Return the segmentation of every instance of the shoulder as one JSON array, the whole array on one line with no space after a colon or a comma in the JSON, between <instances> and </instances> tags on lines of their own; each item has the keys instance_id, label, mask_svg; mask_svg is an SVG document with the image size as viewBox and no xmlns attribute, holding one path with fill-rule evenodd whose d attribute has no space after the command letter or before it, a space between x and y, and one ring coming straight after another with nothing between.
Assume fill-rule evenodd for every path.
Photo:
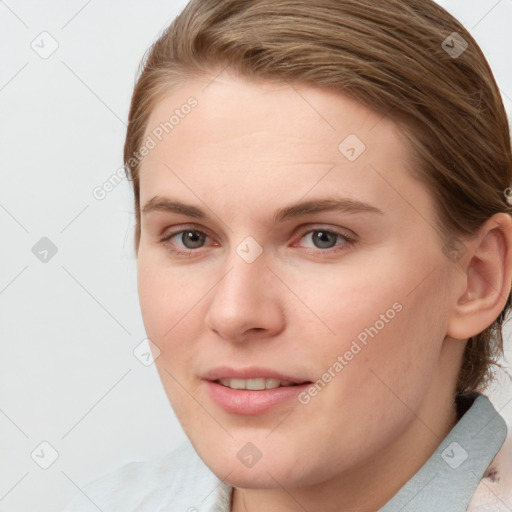
<instances>
[{"instance_id":1,"label":"shoulder","mask_svg":"<svg viewBox=\"0 0 512 512\"><path fill-rule=\"evenodd\" d=\"M512 509L512 431L509 431L509 435L501 448L489 466L486 472L475 490L468 508L468 512L510 512Z\"/></svg>"},{"instance_id":2,"label":"shoulder","mask_svg":"<svg viewBox=\"0 0 512 512\"><path fill-rule=\"evenodd\" d=\"M196 502L200 502L207 495L211 495L213 489L217 491L212 499L229 498L229 488L218 479L201 460L190 443L186 442L169 454L153 460L141 462L132 462L123 466L117 470L93 481L77 492L73 499L64 510L64 512L119 512L152 512L156 510L200 510Z\"/></svg>"}]
</instances>

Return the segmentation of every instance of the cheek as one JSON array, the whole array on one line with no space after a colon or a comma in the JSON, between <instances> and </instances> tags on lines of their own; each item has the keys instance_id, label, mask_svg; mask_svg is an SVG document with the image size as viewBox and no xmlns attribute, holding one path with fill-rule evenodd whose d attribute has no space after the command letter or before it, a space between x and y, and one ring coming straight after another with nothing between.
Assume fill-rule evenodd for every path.
<instances>
[{"instance_id":1,"label":"cheek","mask_svg":"<svg viewBox=\"0 0 512 512\"><path fill-rule=\"evenodd\" d=\"M420 408L436 371L446 330L446 315L439 291L442 279L440 274L433 274L412 292L411 282L420 282L419 273L405 271L393 281L384 275L373 275L373 286L363 287L357 285L357 278L341 280L332 284L332 290L342 290L348 293L338 293L337 301L323 302L324 306L322 319L335 331L335 335L314 336L315 325L311 324L310 338L314 340L302 353L317 368L318 390L306 406L318 418L331 418L331 429L344 432L344 440L348 446L356 446L365 438L366 450L378 449L385 440L393 439ZM321 293L309 294L312 301L316 296L320 302ZM329 459L329 447L324 456ZM316 322L316 332L320 323Z\"/></svg>"},{"instance_id":2,"label":"cheek","mask_svg":"<svg viewBox=\"0 0 512 512\"><path fill-rule=\"evenodd\" d=\"M341 354L350 349L352 342L356 341L363 347L370 347L370 340L385 339L388 334L399 325L404 315L404 308L409 306L397 283L385 276L384 272L377 272L372 275L366 270L362 272L354 268L346 269L330 269L328 276L319 274L312 278L288 279L294 282L294 290L303 302L293 313L294 317L289 319L290 329L300 332L305 328L309 331L308 343L318 355L331 356ZM302 325L297 328L297 323Z\"/></svg>"},{"instance_id":3,"label":"cheek","mask_svg":"<svg viewBox=\"0 0 512 512\"><path fill-rule=\"evenodd\" d=\"M184 374L192 366L186 362L193 359L194 352L193 339L199 337L200 324L195 320L201 307L201 298L207 293L195 284L191 287L186 272L177 268L164 268L153 262L143 252L139 255L138 266L138 288L140 305L144 324L147 336L160 350L160 355L156 360L156 364L165 387L174 387L175 383L169 376L168 372L182 381Z\"/></svg>"},{"instance_id":4,"label":"cheek","mask_svg":"<svg viewBox=\"0 0 512 512\"><path fill-rule=\"evenodd\" d=\"M177 267L170 267L162 263L157 256L141 248L139 252L137 274L139 299L143 318L147 333L161 340L172 332L180 322L186 319L187 313L201 298L201 291L195 282L192 287L187 281L187 272Z\"/></svg>"},{"instance_id":5,"label":"cheek","mask_svg":"<svg viewBox=\"0 0 512 512\"><path fill-rule=\"evenodd\" d=\"M192 397L196 395L196 383L190 373L194 367L194 362L197 355L192 340L199 338L201 326L195 319L201 305L200 300L205 292L197 289L197 284L192 287L187 285L187 273L175 268L164 268L157 262L152 261L141 250L138 261L138 287L141 310L147 337L158 347L160 354L154 361L166 394L183 428L188 432L197 428L201 429L211 427L201 413Z\"/></svg>"},{"instance_id":6,"label":"cheek","mask_svg":"<svg viewBox=\"0 0 512 512\"><path fill-rule=\"evenodd\" d=\"M397 268L396 263L386 268L386 261L382 259L377 271L360 273L344 273L336 279L305 282L302 290L307 296L307 302L318 318L309 315L310 321L302 324L302 339L309 330L309 342L304 355L317 363L316 367L320 377L331 368L331 373L343 375L331 389L347 400L363 394L368 390L381 388L380 396L396 393L416 405L436 367L446 332L447 319L446 306L441 292L444 281L441 271L435 271L425 279L429 272L419 267L403 266L401 273L395 272L396 278L390 280L391 270ZM368 402L375 403L374 395L368 394Z\"/></svg>"}]
</instances>

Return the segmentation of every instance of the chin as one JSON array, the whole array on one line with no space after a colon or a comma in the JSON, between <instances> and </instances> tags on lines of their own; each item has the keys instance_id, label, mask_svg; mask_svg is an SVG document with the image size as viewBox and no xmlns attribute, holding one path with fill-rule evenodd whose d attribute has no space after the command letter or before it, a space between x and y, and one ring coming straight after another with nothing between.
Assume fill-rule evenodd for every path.
<instances>
[{"instance_id":1,"label":"chin","mask_svg":"<svg viewBox=\"0 0 512 512\"><path fill-rule=\"evenodd\" d=\"M321 482L330 477L325 472L325 465L321 463L315 465L309 458L298 459L297 455L298 449L293 448L283 451L283 446L269 446L268 441L266 446L262 448L261 458L251 466L242 462L246 453L251 453L250 448L243 452L238 442L232 440L226 444L218 445L216 450L196 448L198 454L204 462L217 477L233 487L252 489L271 489L284 487L288 488L306 486ZM252 461L246 460L248 464Z\"/></svg>"}]
</instances>

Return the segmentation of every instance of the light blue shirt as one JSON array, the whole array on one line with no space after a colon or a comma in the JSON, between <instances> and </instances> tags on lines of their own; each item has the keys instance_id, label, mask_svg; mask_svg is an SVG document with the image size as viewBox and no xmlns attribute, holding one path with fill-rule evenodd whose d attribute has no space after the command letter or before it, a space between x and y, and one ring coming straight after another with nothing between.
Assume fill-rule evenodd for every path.
<instances>
[{"instance_id":1,"label":"light blue shirt","mask_svg":"<svg viewBox=\"0 0 512 512\"><path fill-rule=\"evenodd\" d=\"M151 461L130 463L116 471L91 483L78 493L63 512L168 512L230 512L231 495L233 488L218 479L198 456L189 441L167 456ZM379 512L465 512L475 490L489 465L505 441L507 434L507 425L486 396L479 395L431 456L421 468Z\"/></svg>"}]
</instances>

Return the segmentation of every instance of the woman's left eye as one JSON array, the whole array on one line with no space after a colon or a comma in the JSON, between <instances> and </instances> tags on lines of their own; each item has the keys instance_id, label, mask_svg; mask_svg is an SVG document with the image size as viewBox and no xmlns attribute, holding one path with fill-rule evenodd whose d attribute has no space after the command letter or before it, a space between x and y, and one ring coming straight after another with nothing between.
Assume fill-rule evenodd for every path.
<instances>
[{"instance_id":1,"label":"woman's left eye","mask_svg":"<svg viewBox=\"0 0 512 512\"><path fill-rule=\"evenodd\" d=\"M317 249L331 249L337 246L339 251L345 245L354 243L355 239L342 232L330 229L319 229L317 229L306 231L301 237L301 239L309 239L312 244L308 246ZM341 239L341 244L336 242ZM326 250L321 252L327 252Z\"/></svg>"}]
</instances>

